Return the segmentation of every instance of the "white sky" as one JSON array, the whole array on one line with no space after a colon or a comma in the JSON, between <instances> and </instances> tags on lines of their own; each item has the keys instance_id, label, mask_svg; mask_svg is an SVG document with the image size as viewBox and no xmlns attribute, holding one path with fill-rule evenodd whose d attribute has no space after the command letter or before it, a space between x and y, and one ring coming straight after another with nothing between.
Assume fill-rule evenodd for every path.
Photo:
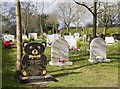
<instances>
[{"instance_id":1,"label":"white sky","mask_svg":"<svg viewBox=\"0 0 120 89\"><path fill-rule=\"evenodd\" d=\"M60 2L73 2L73 0L19 0L22 2L43 2L43 1L50 4L47 5L47 7L45 7L45 13L49 13L55 10L56 8L57 3ZM90 12L88 10L88 16L86 18L85 23L90 22L92 22L92 16ZM109 2L117 2L120 0L99 0L101 2L106 2L104 1ZM90 3L95 0L77 0L75 1L86 2ZM17 0L1 0L1 2L14 2ZM97 1L98 1L98 0L97 0Z\"/></svg>"},{"instance_id":2,"label":"white sky","mask_svg":"<svg viewBox=\"0 0 120 89\"><path fill-rule=\"evenodd\" d=\"M52 1L61 2L67 2L72 1L73 3L73 0L19 0L23 2L23 1L28 2L32 1L33 2L43 2L41 1L50 2L54 2ZM98 0L96 1L105 2L119 2L120 0ZM77 0L75 1L86 2L93 2L95 0ZM1 0L1 2L15 2L17 0Z\"/></svg>"}]
</instances>

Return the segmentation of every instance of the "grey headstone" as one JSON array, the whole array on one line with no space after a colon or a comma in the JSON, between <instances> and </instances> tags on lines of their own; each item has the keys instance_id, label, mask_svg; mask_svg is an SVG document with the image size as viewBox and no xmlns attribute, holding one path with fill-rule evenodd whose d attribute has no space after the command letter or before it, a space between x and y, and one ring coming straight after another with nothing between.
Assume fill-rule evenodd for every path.
<instances>
[{"instance_id":1,"label":"grey headstone","mask_svg":"<svg viewBox=\"0 0 120 89\"><path fill-rule=\"evenodd\" d=\"M96 38L92 40L90 46L90 57L89 62L110 62L110 60L108 59L106 59L106 45L105 41L101 38Z\"/></svg>"},{"instance_id":2,"label":"grey headstone","mask_svg":"<svg viewBox=\"0 0 120 89\"><path fill-rule=\"evenodd\" d=\"M55 40L51 48L51 61L48 63L51 65L61 66L66 65L72 65L72 62L64 62L65 63L61 62L58 62L58 59L66 59L66 61L69 59L69 54L68 56L69 52L69 46L67 42L64 38L60 38L56 40Z\"/></svg>"}]
</instances>

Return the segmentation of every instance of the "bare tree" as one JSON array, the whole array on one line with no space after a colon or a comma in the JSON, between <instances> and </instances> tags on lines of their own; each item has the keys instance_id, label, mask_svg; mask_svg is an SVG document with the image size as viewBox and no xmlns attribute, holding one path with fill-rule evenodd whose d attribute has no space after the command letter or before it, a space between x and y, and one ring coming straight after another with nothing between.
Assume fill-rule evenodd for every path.
<instances>
[{"instance_id":1,"label":"bare tree","mask_svg":"<svg viewBox=\"0 0 120 89\"><path fill-rule=\"evenodd\" d=\"M40 2L36 2L36 10L38 14L38 20L40 32L42 36L42 40L44 40L43 31L43 23L44 15L45 3L44 1Z\"/></svg>"},{"instance_id":2,"label":"bare tree","mask_svg":"<svg viewBox=\"0 0 120 89\"><path fill-rule=\"evenodd\" d=\"M16 33L17 41L17 55L16 68L17 73L19 74L21 70L21 66L22 52L22 36L21 23L21 14L20 1L18 0L16 0L16 29L17 35Z\"/></svg>"},{"instance_id":3,"label":"bare tree","mask_svg":"<svg viewBox=\"0 0 120 89\"><path fill-rule=\"evenodd\" d=\"M15 21L15 6L14 2L2 2L0 6L2 8L1 12L2 18L2 24L3 22L2 26L3 30L2 28L3 32L4 32L8 31L9 33L14 34L15 34L16 30L15 32L15 24L16 26ZM9 9L8 7L9 4Z\"/></svg>"},{"instance_id":4,"label":"bare tree","mask_svg":"<svg viewBox=\"0 0 120 89\"><path fill-rule=\"evenodd\" d=\"M94 6L90 6L88 5L84 2L78 2L75 0L73 0L76 4L84 6L86 8L92 13L93 17L93 38L97 37L96 36L96 32L97 20L97 2L98 1L94 0L93 5ZM93 7L93 11L92 9Z\"/></svg>"},{"instance_id":5,"label":"bare tree","mask_svg":"<svg viewBox=\"0 0 120 89\"><path fill-rule=\"evenodd\" d=\"M54 32L57 32L57 22L58 24L57 20L58 18L56 13L54 12L53 12L49 14L47 18L46 23L51 25L52 27L52 32L54 35Z\"/></svg>"},{"instance_id":6,"label":"bare tree","mask_svg":"<svg viewBox=\"0 0 120 89\"><path fill-rule=\"evenodd\" d=\"M75 8L76 14L75 19L73 24L76 26L76 33L79 29L81 23L83 27L85 25L85 21L87 14L86 16L87 12L86 14L86 8L83 7L79 5L76 5Z\"/></svg>"},{"instance_id":7,"label":"bare tree","mask_svg":"<svg viewBox=\"0 0 120 89\"><path fill-rule=\"evenodd\" d=\"M58 9L59 13L58 11L59 17L59 18L62 22L63 23L64 23L67 29L67 32L69 32L69 27L72 22L74 22L74 18L76 14L76 12L74 8L74 4L70 2L60 2L62 3L58 3L58 5L59 11Z\"/></svg>"},{"instance_id":8,"label":"bare tree","mask_svg":"<svg viewBox=\"0 0 120 89\"><path fill-rule=\"evenodd\" d=\"M108 30L108 25L113 26L111 25L117 21L118 9L118 5L114 3L106 2L102 2L102 5L99 11L98 16L98 20L102 25L104 28L103 34L106 34L107 28Z\"/></svg>"},{"instance_id":9,"label":"bare tree","mask_svg":"<svg viewBox=\"0 0 120 89\"><path fill-rule=\"evenodd\" d=\"M23 33L27 35L28 34L28 30L30 30L31 24L33 20L32 21L32 16L35 12L35 7L34 3L26 2L22 2L21 5L21 11L22 15L21 13L22 17L22 21Z\"/></svg>"}]
</instances>

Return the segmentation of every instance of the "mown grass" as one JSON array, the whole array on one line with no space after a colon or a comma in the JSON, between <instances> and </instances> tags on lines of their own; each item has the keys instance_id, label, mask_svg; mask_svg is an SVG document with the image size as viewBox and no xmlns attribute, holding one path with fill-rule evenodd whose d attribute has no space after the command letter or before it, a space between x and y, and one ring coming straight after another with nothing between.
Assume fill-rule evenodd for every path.
<instances>
[{"instance_id":1,"label":"mown grass","mask_svg":"<svg viewBox=\"0 0 120 89\"><path fill-rule=\"evenodd\" d=\"M89 52L85 51L88 49L89 49L89 43L82 43L81 51L80 52L70 51L69 54L69 60L73 62L75 64L71 66L65 66L59 67L47 65L47 67L48 73L58 80L58 82L54 82L47 85L46 86L50 88L57 87L118 87L118 61L120 58L118 55L119 54L118 49L118 45L120 44L116 43L115 45L108 45L107 48L107 58L111 59L111 62L109 63L90 63L88 62L89 56ZM20 83L16 77L14 76L15 74L16 53L16 48L12 49L5 49L3 46L2 51L2 87L6 88L7 87L19 87L24 89L28 89L30 88L34 89L33 86L25 84L20 84ZM47 56L48 62L51 58L51 51L50 53L51 48L49 47L47 47L44 54Z\"/></svg>"}]
</instances>

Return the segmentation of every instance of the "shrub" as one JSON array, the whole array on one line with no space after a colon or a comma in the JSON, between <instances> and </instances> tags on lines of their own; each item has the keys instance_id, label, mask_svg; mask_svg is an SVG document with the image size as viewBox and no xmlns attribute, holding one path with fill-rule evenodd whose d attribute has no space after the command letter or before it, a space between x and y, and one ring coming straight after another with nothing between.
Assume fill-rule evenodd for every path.
<instances>
[{"instance_id":1,"label":"shrub","mask_svg":"<svg viewBox=\"0 0 120 89\"><path fill-rule=\"evenodd\" d=\"M81 46L81 40L80 37L77 41L76 45L79 50Z\"/></svg>"},{"instance_id":2,"label":"shrub","mask_svg":"<svg viewBox=\"0 0 120 89\"><path fill-rule=\"evenodd\" d=\"M28 41L28 39L26 38L24 38L23 41Z\"/></svg>"}]
</instances>

